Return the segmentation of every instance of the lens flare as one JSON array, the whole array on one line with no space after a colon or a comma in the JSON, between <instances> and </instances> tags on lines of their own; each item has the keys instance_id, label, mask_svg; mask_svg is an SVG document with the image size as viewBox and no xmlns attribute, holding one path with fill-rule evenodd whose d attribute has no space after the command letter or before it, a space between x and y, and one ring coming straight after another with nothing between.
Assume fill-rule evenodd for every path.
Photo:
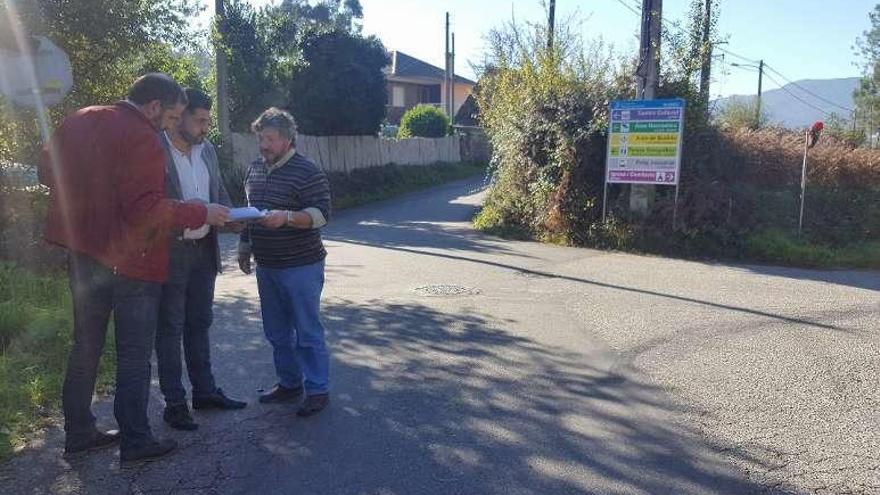
<instances>
[{"instance_id":1,"label":"lens flare","mask_svg":"<svg viewBox=\"0 0 880 495\"><path fill-rule=\"evenodd\" d=\"M5 22L12 33L18 54L20 54L18 68L25 77L31 88L34 99L34 107L44 146L43 166L41 168L40 181L51 188L57 202L66 231L70 231L70 223L67 208L68 203L66 193L60 185L66 182L57 180L64 172L60 161L56 142L50 139L50 123L47 109L40 89L40 85L33 59L34 50L39 47L32 46L31 39L24 27L19 15L15 0L6 0L6 17ZM0 71L0 85L5 95L11 91L9 79L4 71Z\"/></svg>"}]
</instances>

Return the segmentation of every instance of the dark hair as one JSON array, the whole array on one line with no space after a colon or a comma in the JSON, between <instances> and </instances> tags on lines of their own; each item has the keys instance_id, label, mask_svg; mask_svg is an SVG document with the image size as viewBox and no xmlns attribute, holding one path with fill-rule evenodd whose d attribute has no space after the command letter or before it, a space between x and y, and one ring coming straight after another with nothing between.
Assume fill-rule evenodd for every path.
<instances>
[{"instance_id":1,"label":"dark hair","mask_svg":"<svg viewBox=\"0 0 880 495\"><path fill-rule=\"evenodd\" d=\"M251 128L253 132L257 133L267 128L272 128L277 130L280 134L286 138L290 139L294 145L297 132L297 127L295 119L290 113L275 107L271 107L265 111L252 123Z\"/></svg>"},{"instance_id":2,"label":"dark hair","mask_svg":"<svg viewBox=\"0 0 880 495\"><path fill-rule=\"evenodd\" d=\"M212 99L207 94L200 90L192 88L186 88L184 91L188 101L187 108L188 111L192 112L198 109L202 109L210 111L212 107Z\"/></svg>"},{"instance_id":3,"label":"dark hair","mask_svg":"<svg viewBox=\"0 0 880 495\"><path fill-rule=\"evenodd\" d=\"M187 97L184 91L179 84L166 74L158 73L149 73L138 78L130 87L127 96L128 100L138 105L145 105L153 101L159 100L164 107L172 106L176 104L187 104Z\"/></svg>"}]
</instances>

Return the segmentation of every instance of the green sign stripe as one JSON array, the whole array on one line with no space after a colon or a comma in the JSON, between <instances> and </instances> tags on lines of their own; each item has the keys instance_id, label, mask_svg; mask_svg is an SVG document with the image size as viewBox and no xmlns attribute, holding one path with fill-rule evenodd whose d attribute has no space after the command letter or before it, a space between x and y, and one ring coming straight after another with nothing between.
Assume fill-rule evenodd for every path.
<instances>
[{"instance_id":1,"label":"green sign stripe","mask_svg":"<svg viewBox=\"0 0 880 495\"><path fill-rule=\"evenodd\" d=\"M676 146L632 146L628 147L626 156L633 157L676 157L678 150ZM614 145L611 149L611 156L625 156L620 154L620 147Z\"/></svg>"},{"instance_id":2,"label":"green sign stripe","mask_svg":"<svg viewBox=\"0 0 880 495\"><path fill-rule=\"evenodd\" d=\"M633 123L629 124L629 132L658 133L674 133L679 132L679 124L676 122L643 122L641 123ZM612 126L612 133L618 133L622 132L622 124L618 123L614 123Z\"/></svg>"}]
</instances>

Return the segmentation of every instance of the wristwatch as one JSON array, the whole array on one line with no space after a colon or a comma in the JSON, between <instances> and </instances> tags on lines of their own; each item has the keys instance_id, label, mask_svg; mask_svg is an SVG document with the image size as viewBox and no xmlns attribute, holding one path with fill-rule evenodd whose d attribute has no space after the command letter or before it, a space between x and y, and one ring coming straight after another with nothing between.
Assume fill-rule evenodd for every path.
<instances>
[{"instance_id":1,"label":"wristwatch","mask_svg":"<svg viewBox=\"0 0 880 495\"><path fill-rule=\"evenodd\" d=\"M289 210L287 212L287 226L292 226L293 224L293 216L294 212Z\"/></svg>"}]
</instances>

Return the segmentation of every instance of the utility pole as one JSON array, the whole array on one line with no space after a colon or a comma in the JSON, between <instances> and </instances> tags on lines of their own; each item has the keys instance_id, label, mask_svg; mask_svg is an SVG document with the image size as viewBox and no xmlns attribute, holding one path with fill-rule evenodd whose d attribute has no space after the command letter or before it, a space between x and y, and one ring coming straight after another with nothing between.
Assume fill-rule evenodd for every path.
<instances>
[{"instance_id":1,"label":"utility pole","mask_svg":"<svg viewBox=\"0 0 880 495\"><path fill-rule=\"evenodd\" d=\"M639 59L637 74L638 84L638 98L648 100L655 99L659 80L658 75L658 56L660 48L662 9L662 0L642 0L642 14ZM649 208L649 204L655 192L655 186L649 185L632 184L630 191L630 211L643 215L647 215Z\"/></svg>"},{"instance_id":2,"label":"utility pole","mask_svg":"<svg viewBox=\"0 0 880 495\"><path fill-rule=\"evenodd\" d=\"M759 73L758 82L758 87L757 91L756 104L755 127L759 129L761 122L762 90L762 85L764 68L764 64L763 60L760 60L758 65L732 63L731 66L736 67L757 68Z\"/></svg>"},{"instance_id":3,"label":"utility pole","mask_svg":"<svg viewBox=\"0 0 880 495\"><path fill-rule=\"evenodd\" d=\"M449 116L451 125L454 125L455 121L455 55L455 35L454 31L451 35L450 69L450 112Z\"/></svg>"},{"instance_id":4,"label":"utility pole","mask_svg":"<svg viewBox=\"0 0 880 495\"><path fill-rule=\"evenodd\" d=\"M224 142L227 146L231 146L231 136L227 80L228 74L228 63L225 51L221 47L215 46L215 50L217 74L216 79L217 103L217 109L219 124L219 129ZM218 27L225 18L225 13L224 0L215 0L215 22Z\"/></svg>"},{"instance_id":5,"label":"utility pole","mask_svg":"<svg viewBox=\"0 0 880 495\"><path fill-rule=\"evenodd\" d=\"M451 73L452 75L450 48L450 16L449 12L446 12L445 37L445 83L444 88L445 98L444 98L447 115L451 117L451 109L450 105L451 99L452 80Z\"/></svg>"},{"instance_id":6,"label":"utility pole","mask_svg":"<svg viewBox=\"0 0 880 495\"><path fill-rule=\"evenodd\" d=\"M762 94L762 86L764 67L764 61L760 59L758 67L759 74L758 83L758 88L756 104L756 119L755 123L756 127L760 128L761 124L761 116Z\"/></svg>"},{"instance_id":7,"label":"utility pole","mask_svg":"<svg viewBox=\"0 0 880 495\"><path fill-rule=\"evenodd\" d=\"M712 0L705 0L703 20L702 44L703 56L701 71L701 77L699 90L701 101L706 112L708 113L710 96L710 84L712 53L713 49L710 37L711 33L712 11Z\"/></svg>"},{"instance_id":8,"label":"utility pole","mask_svg":"<svg viewBox=\"0 0 880 495\"><path fill-rule=\"evenodd\" d=\"M555 22L555 10L556 4L555 0L549 0L548 17L548 38L547 42L548 50L552 50L554 44Z\"/></svg>"},{"instance_id":9,"label":"utility pole","mask_svg":"<svg viewBox=\"0 0 880 495\"><path fill-rule=\"evenodd\" d=\"M654 99L658 85L658 56L660 47L661 31L662 0L643 0L640 42L639 65L637 73L638 81L638 97L642 99Z\"/></svg>"}]
</instances>

